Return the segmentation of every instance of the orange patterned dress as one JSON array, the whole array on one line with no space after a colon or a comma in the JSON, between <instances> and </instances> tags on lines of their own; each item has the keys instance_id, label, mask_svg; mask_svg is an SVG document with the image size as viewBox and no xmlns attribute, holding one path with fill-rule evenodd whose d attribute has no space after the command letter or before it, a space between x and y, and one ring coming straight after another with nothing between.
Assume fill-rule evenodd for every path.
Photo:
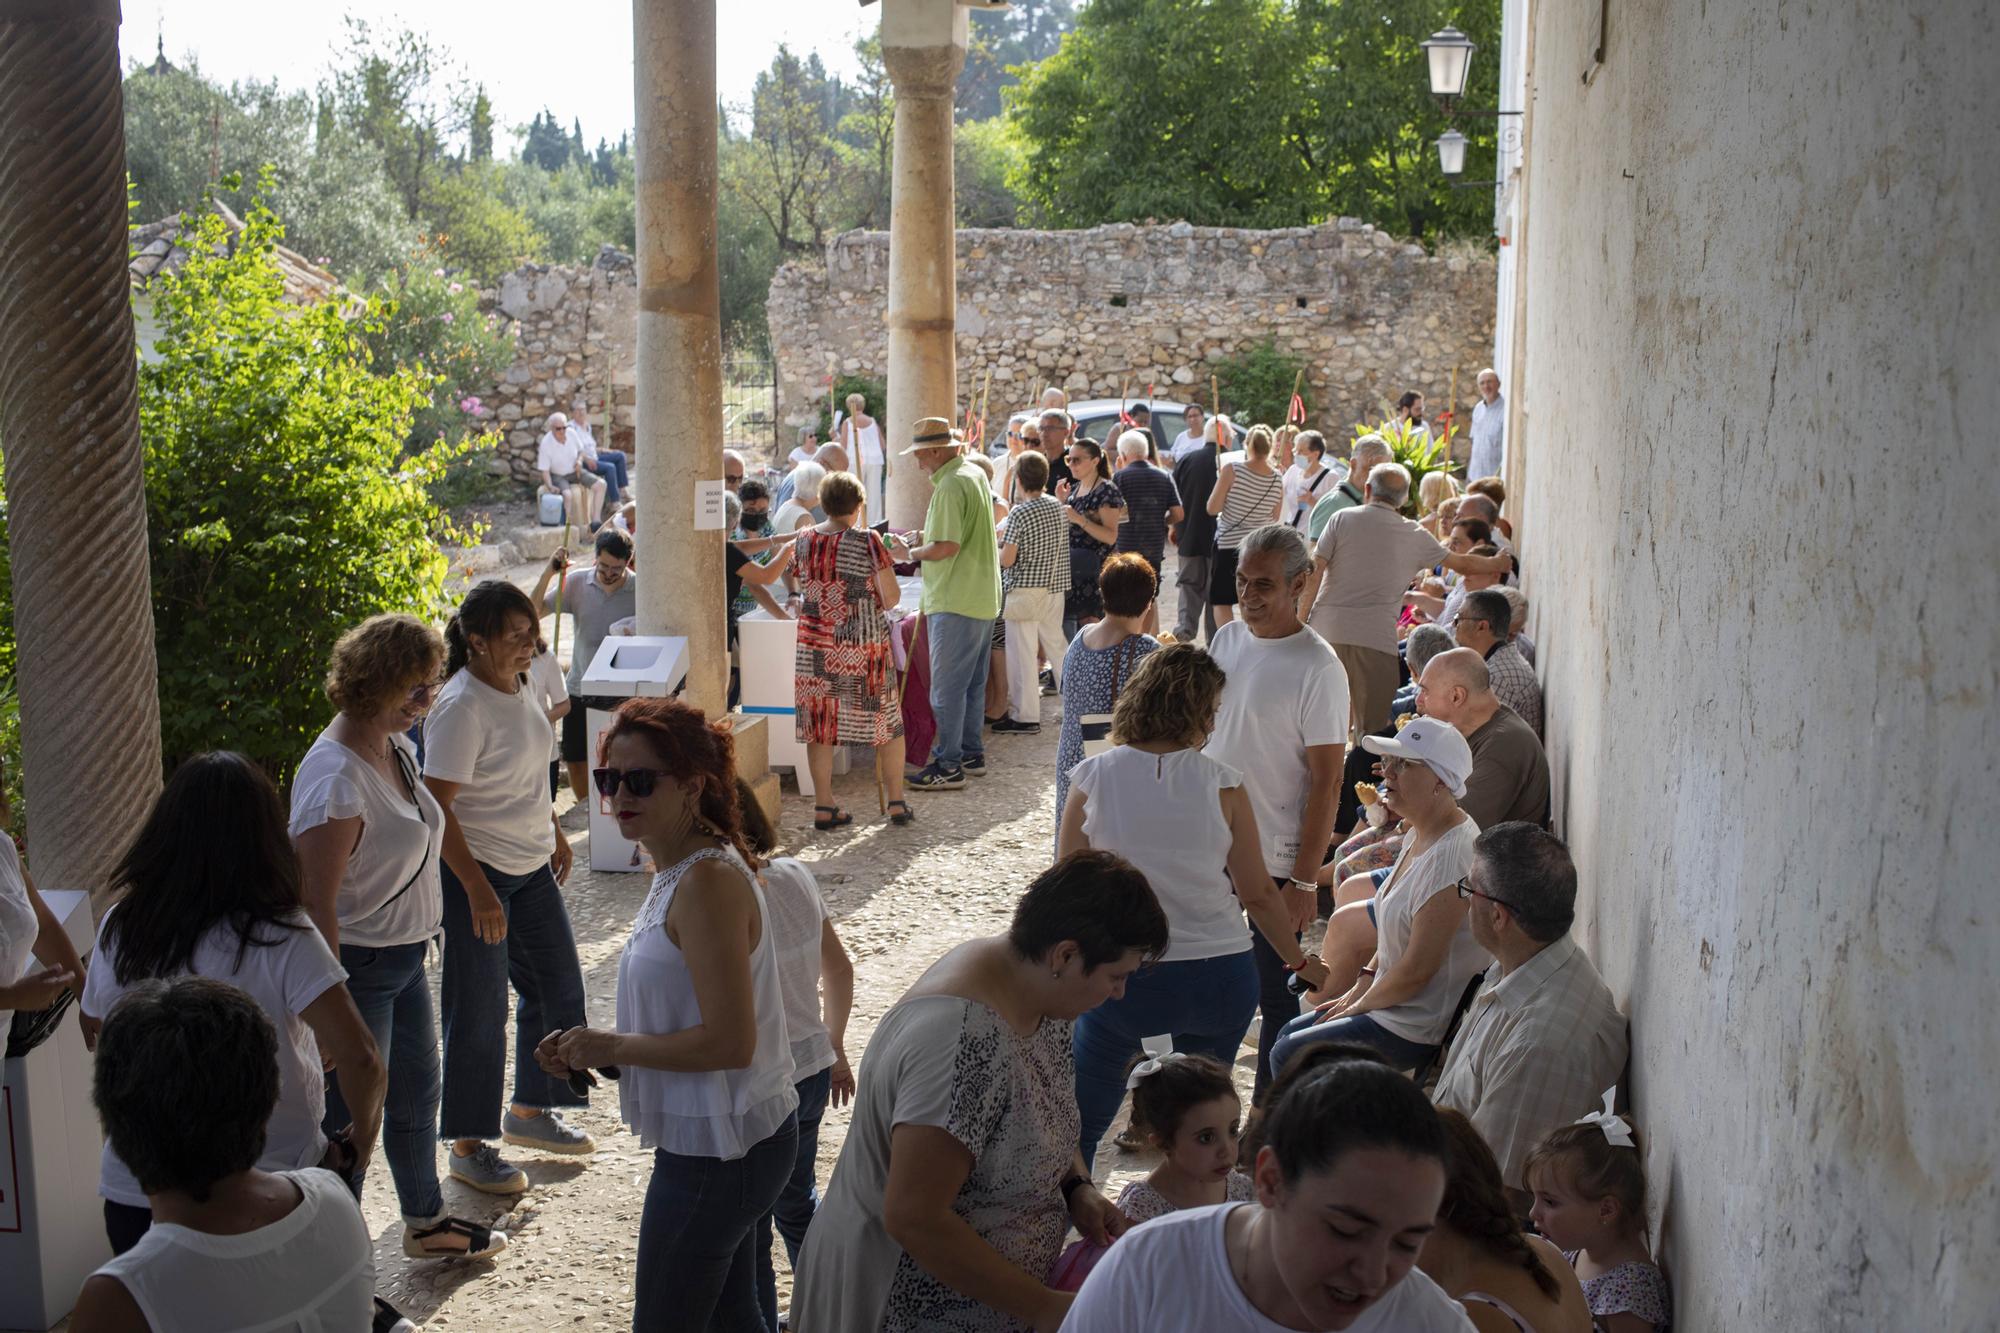
<instances>
[{"instance_id":1,"label":"orange patterned dress","mask_svg":"<svg viewBox=\"0 0 2000 1333\"><path fill-rule=\"evenodd\" d=\"M891 566L892 560L880 538L870 530L849 528L833 535L808 529L795 541L793 565L802 602L798 616L795 666L796 736L801 743L881 745L902 734L902 721L887 621L875 584L876 573Z\"/></svg>"}]
</instances>

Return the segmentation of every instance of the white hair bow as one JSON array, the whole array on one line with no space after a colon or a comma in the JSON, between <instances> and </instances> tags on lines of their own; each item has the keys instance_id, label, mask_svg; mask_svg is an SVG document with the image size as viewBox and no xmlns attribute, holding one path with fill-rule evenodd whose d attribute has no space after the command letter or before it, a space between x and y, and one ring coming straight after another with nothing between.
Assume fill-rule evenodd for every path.
<instances>
[{"instance_id":1,"label":"white hair bow","mask_svg":"<svg viewBox=\"0 0 2000 1333\"><path fill-rule=\"evenodd\" d=\"M1161 1071L1168 1063L1183 1060L1187 1058L1182 1052L1170 1051L1162 1055L1146 1059L1136 1066L1128 1077L1126 1088L1127 1092L1136 1090L1141 1081Z\"/></svg>"},{"instance_id":2,"label":"white hair bow","mask_svg":"<svg viewBox=\"0 0 2000 1333\"><path fill-rule=\"evenodd\" d=\"M1615 1088L1603 1093L1603 1108L1601 1112L1580 1118L1575 1124L1592 1124L1599 1128L1611 1145L1618 1147L1636 1148L1629 1123L1614 1112Z\"/></svg>"}]
</instances>

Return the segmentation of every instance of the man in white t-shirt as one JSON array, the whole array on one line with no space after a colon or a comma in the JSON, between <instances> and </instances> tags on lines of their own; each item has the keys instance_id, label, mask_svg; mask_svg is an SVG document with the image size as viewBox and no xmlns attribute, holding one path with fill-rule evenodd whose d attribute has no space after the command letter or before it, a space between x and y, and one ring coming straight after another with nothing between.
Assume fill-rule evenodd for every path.
<instances>
[{"instance_id":1,"label":"man in white t-shirt","mask_svg":"<svg viewBox=\"0 0 2000 1333\"><path fill-rule=\"evenodd\" d=\"M594 526L602 509L607 487L603 477L583 467L584 447L581 436L571 431L566 415L557 411L548 418L547 429L538 444L537 466L544 492L563 496L569 520L572 525L588 530Z\"/></svg>"},{"instance_id":2,"label":"man in white t-shirt","mask_svg":"<svg viewBox=\"0 0 2000 1333\"><path fill-rule=\"evenodd\" d=\"M1302 932L1316 910L1316 875L1328 852L1337 811L1349 711L1347 674L1330 646L1298 617L1298 603L1312 563L1304 535L1281 523L1253 529L1240 548L1237 572L1238 618L1217 629L1208 650L1229 677L1206 753L1243 772L1268 872L1278 884L1295 929ZM1272 1075L1268 1055L1280 1029L1300 1012L1298 1002L1288 989L1289 969L1260 933L1253 933L1253 954L1259 974L1261 1025L1255 1087L1261 1093Z\"/></svg>"}]
</instances>

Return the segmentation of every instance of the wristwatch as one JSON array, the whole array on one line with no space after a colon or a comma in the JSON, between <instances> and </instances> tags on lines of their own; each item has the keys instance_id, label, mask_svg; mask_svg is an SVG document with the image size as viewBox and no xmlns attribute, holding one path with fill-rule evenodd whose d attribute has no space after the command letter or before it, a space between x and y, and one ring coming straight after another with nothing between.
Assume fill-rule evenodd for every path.
<instances>
[{"instance_id":1,"label":"wristwatch","mask_svg":"<svg viewBox=\"0 0 2000 1333\"><path fill-rule=\"evenodd\" d=\"M1073 1193L1079 1188L1089 1183L1089 1178L1080 1174L1072 1173L1063 1180L1059 1188L1066 1206L1070 1203Z\"/></svg>"}]
</instances>

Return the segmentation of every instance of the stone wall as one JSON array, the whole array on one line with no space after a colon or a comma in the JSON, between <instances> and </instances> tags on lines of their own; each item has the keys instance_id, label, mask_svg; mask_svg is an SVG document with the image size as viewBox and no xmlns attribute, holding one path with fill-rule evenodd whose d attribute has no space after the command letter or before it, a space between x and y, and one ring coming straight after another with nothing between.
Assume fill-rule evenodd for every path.
<instances>
[{"instance_id":1,"label":"stone wall","mask_svg":"<svg viewBox=\"0 0 2000 1333\"><path fill-rule=\"evenodd\" d=\"M1476 371L1490 362L1495 287L1493 258L1471 252L1434 256L1349 218L1320 226L1270 231L1117 224L1081 231L960 230L957 342L960 405L992 371L991 415L1026 405L1044 384L1061 385L1073 398L1142 395L1150 382L1158 397L1207 400L1210 366L1267 338L1306 364L1312 424L1344 438L1355 420L1375 417L1406 388L1423 388L1440 411L1457 367L1461 414L1470 410ZM829 242L825 266L788 264L774 276L767 309L778 367L780 419L794 426L817 416L830 372L886 378L887 233L855 231Z\"/></svg>"},{"instance_id":2,"label":"stone wall","mask_svg":"<svg viewBox=\"0 0 2000 1333\"><path fill-rule=\"evenodd\" d=\"M1957 77L2000 60L2000 32L1977 4L1808 0L1779 13L1759 0L1616 7L1598 66L1599 0L1533 3L1524 275L1527 309L1510 443L1560 819L1582 871L1582 936L1633 1019L1632 1083L1666 1263L1676 1282L1676 1330L1992 1329L2000 1315L2000 1025L2000 921L1993 880L2000 853L2000 573L1993 530L2000 489L1990 425L2000 413L2000 291L1993 242L2000 176L1985 168L2000 101L1994 82Z\"/></svg>"},{"instance_id":3,"label":"stone wall","mask_svg":"<svg viewBox=\"0 0 2000 1333\"><path fill-rule=\"evenodd\" d=\"M497 288L482 294L481 308L511 322L519 346L516 361L498 385L480 395L503 433L503 460L511 476L524 483L534 480L537 445L549 412L572 412L579 397L587 401L593 433L600 443L633 453L635 433L635 360L637 333L636 269L632 257L607 246L590 266L526 265L502 278Z\"/></svg>"}]
</instances>

